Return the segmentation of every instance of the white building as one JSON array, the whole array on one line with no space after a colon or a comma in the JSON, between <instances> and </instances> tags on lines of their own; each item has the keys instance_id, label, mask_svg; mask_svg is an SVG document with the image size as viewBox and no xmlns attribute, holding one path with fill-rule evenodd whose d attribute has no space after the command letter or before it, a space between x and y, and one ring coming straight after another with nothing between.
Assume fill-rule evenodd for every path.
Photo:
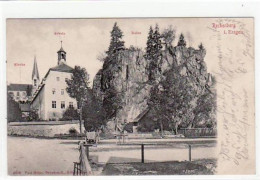
<instances>
[{"instance_id":1,"label":"white building","mask_svg":"<svg viewBox=\"0 0 260 180\"><path fill-rule=\"evenodd\" d=\"M66 91L67 84L65 80L71 78L71 73L73 69L66 64L66 53L61 46L61 48L58 52L58 65L49 69L45 76L40 84L37 83L40 78L36 75L38 74L38 69L36 69L37 65L34 68L32 76L33 85L36 85L37 87L33 95L31 103L31 109L38 110L39 118L47 121L55 119L55 120L59 120L62 116L65 110L70 106L76 107L77 104L75 99L71 98Z\"/></svg>"},{"instance_id":2,"label":"white building","mask_svg":"<svg viewBox=\"0 0 260 180\"><path fill-rule=\"evenodd\" d=\"M30 84L10 84L9 86L8 84L7 90L9 95L17 102L27 102L29 100L30 94L27 93L32 89L32 85Z\"/></svg>"}]
</instances>

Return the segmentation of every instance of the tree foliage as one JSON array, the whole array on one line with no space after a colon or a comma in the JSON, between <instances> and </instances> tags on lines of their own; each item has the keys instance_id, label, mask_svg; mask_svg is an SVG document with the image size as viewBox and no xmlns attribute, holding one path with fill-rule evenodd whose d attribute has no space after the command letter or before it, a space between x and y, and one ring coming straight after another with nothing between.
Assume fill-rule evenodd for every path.
<instances>
[{"instance_id":1,"label":"tree foliage","mask_svg":"<svg viewBox=\"0 0 260 180\"><path fill-rule=\"evenodd\" d=\"M80 115L79 114L77 110L78 109L76 109L73 107L68 107L63 114L62 119L60 119L64 121L79 120Z\"/></svg>"},{"instance_id":2,"label":"tree foliage","mask_svg":"<svg viewBox=\"0 0 260 180\"><path fill-rule=\"evenodd\" d=\"M208 83L208 75L205 63L199 56L203 56L205 50L202 45L199 46L200 50L200 54L195 57L189 54L195 49L189 48L190 49L185 48L186 44L184 37L181 33L178 46L174 48L174 51L182 51L182 59L177 60L174 55L174 60L171 68L164 72L162 80L151 88L150 94L150 98L148 102L149 107L153 113L153 121L159 123L161 131L169 128L173 130L177 133L178 127L196 127L202 121L209 126L214 126L214 117L211 116L215 114L215 110L216 102L215 104L216 95L210 90L210 86ZM184 48L179 48L180 46Z\"/></svg>"},{"instance_id":3,"label":"tree foliage","mask_svg":"<svg viewBox=\"0 0 260 180\"><path fill-rule=\"evenodd\" d=\"M66 81L67 85L66 91L68 92L69 96L76 99L78 106L79 109L80 107L80 119L79 117L80 125L80 133L82 133L82 108L84 104L84 103L87 99L88 92L89 88L89 75L86 70L85 68L81 68L80 66L75 66L74 70L73 68L71 79L67 79Z\"/></svg>"},{"instance_id":4,"label":"tree foliage","mask_svg":"<svg viewBox=\"0 0 260 180\"><path fill-rule=\"evenodd\" d=\"M151 26L150 28L147 41L146 53L145 55L147 62L148 60L147 66L148 76L150 81L152 81L152 82L156 80L156 75L161 71L160 64L162 56L162 48L161 37L158 26L157 23L154 31Z\"/></svg>"},{"instance_id":5,"label":"tree foliage","mask_svg":"<svg viewBox=\"0 0 260 180\"><path fill-rule=\"evenodd\" d=\"M19 104L12 98L10 94L7 94L7 118L8 122L21 121L22 119L22 113L19 107Z\"/></svg>"},{"instance_id":6,"label":"tree foliage","mask_svg":"<svg viewBox=\"0 0 260 180\"><path fill-rule=\"evenodd\" d=\"M186 42L182 33L179 38L178 45L176 46L181 46L185 47L186 46Z\"/></svg>"},{"instance_id":7,"label":"tree foliage","mask_svg":"<svg viewBox=\"0 0 260 180\"><path fill-rule=\"evenodd\" d=\"M38 110L36 109L31 109L29 113L29 115L26 119L28 120L26 121L40 121L41 119L39 117Z\"/></svg>"},{"instance_id":8,"label":"tree foliage","mask_svg":"<svg viewBox=\"0 0 260 180\"><path fill-rule=\"evenodd\" d=\"M102 106L102 102L97 99L94 95L92 90L89 90L88 96L87 99L88 99L86 103L84 104L83 108L83 112L82 117L84 120L84 126L86 131L95 131L101 128L106 122L106 113L103 108Z\"/></svg>"},{"instance_id":9,"label":"tree foliage","mask_svg":"<svg viewBox=\"0 0 260 180\"><path fill-rule=\"evenodd\" d=\"M67 79L66 81L67 85L66 91L68 92L69 96L77 100L79 106L84 102L87 96L87 94L89 86L89 75L86 70L85 68L81 68L80 66L75 66L74 70L73 68L71 79Z\"/></svg>"},{"instance_id":10,"label":"tree foliage","mask_svg":"<svg viewBox=\"0 0 260 180\"><path fill-rule=\"evenodd\" d=\"M125 49L124 45L124 41L122 40L123 34L121 30L117 24L117 23L116 21L111 32L111 38L109 48L107 52L108 56L113 56L114 54L115 53L120 50L124 50Z\"/></svg>"},{"instance_id":11,"label":"tree foliage","mask_svg":"<svg viewBox=\"0 0 260 180\"><path fill-rule=\"evenodd\" d=\"M112 86L108 89L107 90L105 96L104 95L103 106L105 111L108 119L109 118L115 117L119 110L122 109L123 105L123 100L122 102L123 96L123 92L119 92L114 86Z\"/></svg>"},{"instance_id":12,"label":"tree foliage","mask_svg":"<svg viewBox=\"0 0 260 180\"><path fill-rule=\"evenodd\" d=\"M101 83L101 88L104 93L103 105L106 116L106 120L116 116L117 113L122 106L122 96L123 90L117 87L115 87L114 83L115 75L121 72L122 70L122 64L120 56L121 50L125 49L124 45L124 41L122 40L123 34L123 33L118 26L116 22L111 32L111 39L109 47L107 52L107 56L105 59L102 70Z\"/></svg>"},{"instance_id":13,"label":"tree foliage","mask_svg":"<svg viewBox=\"0 0 260 180\"><path fill-rule=\"evenodd\" d=\"M204 78L199 76L205 76L202 74L197 75L186 73L185 74L179 73L185 68L186 70L185 64L181 64L183 65L173 67L165 73L165 79L151 89L151 94L149 102L149 107L155 111L154 116L158 119L161 124L161 130L166 127L169 127L177 133L178 127L197 127L199 122L204 122L203 125L207 124L211 127L215 126L214 119L215 121L214 113L215 115L216 101L216 96L214 92L208 91L204 82L199 80Z\"/></svg>"},{"instance_id":14,"label":"tree foliage","mask_svg":"<svg viewBox=\"0 0 260 180\"><path fill-rule=\"evenodd\" d=\"M202 43L199 45L199 48L200 50L204 50L205 49Z\"/></svg>"},{"instance_id":15,"label":"tree foliage","mask_svg":"<svg viewBox=\"0 0 260 180\"><path fill-rule=\"evenodd\" d=\"M156 113L157 118L161 122L162 126L164 125L174 127L175 132L180 124L187 124L189 119L192 118L192 104L194 100L194 95L196 94L195 90L189 81L188 77L182 77L180 73L179 74L180 68L175 67L169 70L166 74L166 79L159 84L152 88L150 100L149 104Z\"/></svg>"},{"instance_id":16,"label":"tree foliage","mask_svg":"<svg viewBox=\"0 0 260 180\"><path fill-rule=\"evenodd\" d=\"M166 45L166 47L170 47L172 44L172 43L175 39L175 35L176 31L172 28L172 26L167 27L169 28L164 29L164 31L163 31L161 36L163 40Z\"/></svg>"}]
</instances>

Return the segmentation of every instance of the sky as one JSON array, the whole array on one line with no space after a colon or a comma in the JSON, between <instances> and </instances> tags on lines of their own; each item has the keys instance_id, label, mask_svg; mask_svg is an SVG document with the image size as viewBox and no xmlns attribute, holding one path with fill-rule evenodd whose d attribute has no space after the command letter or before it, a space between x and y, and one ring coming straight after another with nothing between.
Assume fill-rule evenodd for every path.
<instances>
[{"instance_id":1,"label":"sky","mask_svg":"<svg viewBox=\"0 0 260 180\"><path fill-rule=\"evenodd\" d=\"M152 18L154 19L145 18L133 19L128 18L124 19L8 19L6 35L7 49L6 53L7 61L7 84L16 83L29 84L33 81L31 79L34 57L36 56L40 77L41 80L50 68L57 65L57 52L61 46L61 39L63 42L63 48L67 53L67 64L72 67L78 65L85 67L90 76L91 85L94 77L98 70L102 67L102 63L97 58L99 54L105 52L108 48L110 40L110 32L115 22L117 22L124 35L123 39L127 48L131 45L145 49L149 28L151 26L159 25L160 31L170 26L176 30L176 38L172 45L176 45L180 34L183 33L186 38L187 46L192 46L196 48L202 42L208 53L205 58L209 73L214 67L214 61L215 55L210 50L214 44L208 28L212 26L214 19L210 18ZM16 66L15 63L23 65L21 66Z\"/></svg>"}]
</instances>

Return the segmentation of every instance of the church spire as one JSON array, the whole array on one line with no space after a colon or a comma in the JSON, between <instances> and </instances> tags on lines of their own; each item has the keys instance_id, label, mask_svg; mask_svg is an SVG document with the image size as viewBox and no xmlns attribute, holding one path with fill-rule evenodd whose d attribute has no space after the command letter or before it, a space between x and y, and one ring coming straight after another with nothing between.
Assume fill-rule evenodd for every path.
<instances>
[{"instance_id":1,"label":"church spire","mask_svg":"<svg viewBox=\"0 0 260 180\"><path fill-rule=\"evenodd\" d=\"M40 80L38 68L37 63L36 56L34 56L34 62L32 74L32 94L34 94L36 90L37 89L40 82Z\"/></svg>"},{"instance_id":2,"label":"church spire","mask_svg":"<svg viewBox=\"0 0 260 180\"><path fill-rule=\"evenodd\" d=\"M61 43L61 47L59 51L57 52L58 54L58 65L60 65L62 63L66 63L66 53L63 48L62 45L62 40Z\"/></svg>"},{"instance_id":3,"label":"church spire","mask_svg":"<svg viewBox=\"0 0 260 180\"><path fill-rule=\"evenodd\" d=\"M32 74L32 79L36 78L36 79L40 80L39 75L37 63L36 56L34 56L34 62Z\"/></svg>"}]
</instances>

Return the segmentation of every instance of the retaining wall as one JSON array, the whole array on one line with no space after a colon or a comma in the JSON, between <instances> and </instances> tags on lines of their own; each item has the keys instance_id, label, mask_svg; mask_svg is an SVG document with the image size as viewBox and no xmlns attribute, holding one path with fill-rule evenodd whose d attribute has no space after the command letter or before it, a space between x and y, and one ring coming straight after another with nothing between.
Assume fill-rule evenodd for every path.
<instances>
[{"instance_id":1,"label":"retaining wall","mask_svg":"<svg viewBox=\"0 0 260 180\"><path fill-rule=\"evenodd\" d=\"M50 121L46 122L18 122L8 123L8 135L26 136L33 137L59 137L63 135L68 135L70 134L69 130L72 128L76 130L77 133L79 133L79 121Z\"/></svg>"}]
</instances>

